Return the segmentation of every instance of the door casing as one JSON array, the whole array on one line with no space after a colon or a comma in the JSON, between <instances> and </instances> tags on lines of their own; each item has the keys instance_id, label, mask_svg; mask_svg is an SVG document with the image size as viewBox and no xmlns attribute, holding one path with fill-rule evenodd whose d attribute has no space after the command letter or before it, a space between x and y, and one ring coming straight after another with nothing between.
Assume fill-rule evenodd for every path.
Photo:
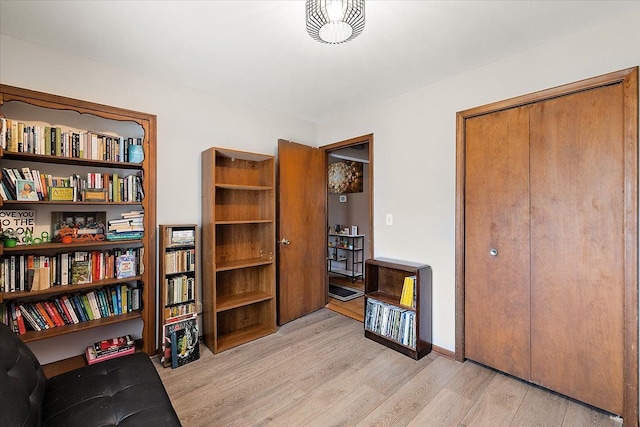
<instances>
[{"instance_id":1,"label":"door casing","mask_svg":"<svg viewBox=\"0 0 640 427\"><path fill-rule=\"evenodd\" d=\"M367 240L369 258L374 258L374 237L373 214L374 200L373 202L374 168L374 158L373 151L374 134L367 134L360 136L319 147L325 152L325 164L328 164L328 157L330 152L349 147L366 143L368 149L369 171L368 175L369 177L368 184L369 192L368 196L369 204L369 216L368 220L369 228L367 233L368 241ZM327 268L324 269L326 292L328 296L328 273ZM325 224L328 224L328 210L325 208ZM325 173L325 189L328 185L328 178ZM325 245L328 246L328 239Z\"/></svg>"}]
</instances>

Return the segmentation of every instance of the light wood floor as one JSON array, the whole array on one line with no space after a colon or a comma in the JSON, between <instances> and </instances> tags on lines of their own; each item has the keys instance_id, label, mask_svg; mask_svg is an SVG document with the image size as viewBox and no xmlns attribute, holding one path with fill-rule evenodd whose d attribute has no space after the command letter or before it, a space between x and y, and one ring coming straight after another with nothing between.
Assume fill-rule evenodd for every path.
<instances>
[{"instance_id":1,"label":"light wood floor","mask_svg":"<svg viewBox=\"0 0 640 427\"><path fill-rule=\"evenodd\" d=\"M363 324L325 308L279 328L277 333L237 348L213 356L201 343L201 359L176 369L163 368L157 363L157 368L183 426L367 426L374 425L399 426L621 426L620 422L591 408L468 361L460 363L432 353L418 362L363 337Z\"/></svg>"}]
</instances>

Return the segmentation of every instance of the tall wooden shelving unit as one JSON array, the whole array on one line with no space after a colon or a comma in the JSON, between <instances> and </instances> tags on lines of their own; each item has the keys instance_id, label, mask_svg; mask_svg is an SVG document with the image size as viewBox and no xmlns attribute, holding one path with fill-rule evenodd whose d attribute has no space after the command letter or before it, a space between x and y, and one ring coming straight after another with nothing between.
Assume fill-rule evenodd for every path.
<instances>
[{"instance_id":1,"label":"tall wooden shelving unit","mask_svg":"<svg viewBox=\"0 0 640 427\"><path fill-rule=\"evenodd\" d=\"M273 156L218 148L213 147L202 153L202 259L203 333L205 343L215 354L275 332L276 328L275 261L275 163Z\"/></svg>"},{"instance_id":2,"label":"tall wooden shelving unit","mask_svg":"<svg viewBox=\"0 0 640 427\"><path fill-rule=\"evenodd\" d=\"M197 290L199 282L198 272L199 268L199 227L195 224L173 224L169 225L159 225L159 265L160 313L159 344L163 345L166 338L164 332L164 325L197 313Z\"/></svg>"},{"instance_id":3,"label":"tall wooden shelving unit","mask_svg":"<svg viewBox=\"0 0 640 427\"><path fill-rule=\"evenodd\" d=\"M8 151L0 149L0 167L17 167L37 165L40 169L54 175L63 175L72 169L76 173L96 172L111 173L143 173L144 198L139 202L73 202L0 200L0 208L33 209L37 213L42 210L48 215L50 210L73 210L79 212L95 211L104 209L107 213L107 219L118 219L117 210L144 210L144 234L142 239L114 241L98 241L66 244L58 243L48 243L33 245L21 245L14 248L0 248L0 256L27 254L44 254L51 255L65 252L101 250L117 247L144 248L142 259L144 270L139 275L125 279L108 279L81 285L56 286L41 291L25 292L0 292L0 303L8 301L37 301L85 290L98 290L110 285L127 283L140 288L141 309L127 313L74 324L70 324L40 331L28 331L19 337L27 343L141 318L143 323L140 347L142 351L152 355L156 351L155 310L156 242L156 116L148 114L15 87L0 84L0 113L4 113L6 108L15 103L35 116L43 115L35 121L47 122L47 115L53 115L57 121L49 125L78 129L78 124L88 119L95 126L96 121L103 121L107 127L111 124L136 123L141 130L144 159L141 163L129 163L104 160L96 160ZM80 355L75 362L65 361L60 363L67 369L84 362ZM64 123L67 119L74 124ZM94 130L85 126L84 130Z\"/></svg>"}]
</instances>

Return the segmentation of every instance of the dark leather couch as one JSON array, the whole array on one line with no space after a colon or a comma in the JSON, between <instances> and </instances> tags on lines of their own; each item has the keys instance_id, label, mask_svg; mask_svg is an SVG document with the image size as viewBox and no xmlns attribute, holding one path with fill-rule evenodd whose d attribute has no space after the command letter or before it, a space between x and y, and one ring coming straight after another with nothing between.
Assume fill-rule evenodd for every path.
<instances>
[{"instance_id":1,"label":"dark leather couch","mask_svg":"<svg viewBox=\"0 0 640 427\"><path fill-rule=\"evenodd\" d=\"M87 366L47 379L37 359L28 347L5 325L0 323L0 427L26 426L62 426L66 427L81 426L181 426L177 416L153 364L146 354L138 353Z\"/></svg>"}]
</instances>

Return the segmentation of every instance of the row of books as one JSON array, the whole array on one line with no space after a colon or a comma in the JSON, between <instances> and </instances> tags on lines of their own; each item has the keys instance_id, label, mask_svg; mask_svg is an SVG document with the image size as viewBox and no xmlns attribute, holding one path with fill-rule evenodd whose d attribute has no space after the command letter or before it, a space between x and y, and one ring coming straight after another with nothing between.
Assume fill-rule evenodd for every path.
<instances>
[{"instance_id":1,"label":"row of books","mask_svg":"<svg viewBox=\"0 0 640 427\"><path fill-rule=\"evenodd\" d=\"M105 135L96 132L65 130L59 127L45 126L0 117L0 143L3 149L8 151L62 157L119 162L141 163L140 152L142 145L142 138Z\"/></svg>"},{"instance_id":2,"label":"row of books","mask_svg":"<svg viewBox=\"0 0 640 427\"><path fill-rule=\"evenodd\" d=\"M125 232L108 232L106 235L106 239L109 241L114 241L131 240L142 239L144 232L142 231L129 231Z\"/></svg>"},{"instance_id":3,"label":"row of books","mask_svg":"<svg viewBox=\"0 0 640 427\"><path fill-rule=\"evenodd\" d=\"M3 303L0 312L1 320L12 328L16 333L23 334L28 330L39 331L72 324L119 315L140 309L140 289L123 284L107 286L101 289L75 294L64 295L44 301L33 302L11 301Z\"/></svg>"},{"instance_id":4,"label":"row of books","mask_svg":"<svg viewBox=\"0 0 640 427\"><path fill-rule=\"evenodd\" d=\"M195 271L196 256L195 249L187 249L183 250L176 250L165 252L165 274L171 274Z\"/></svg>"},{"instance_id":5,"label":"row of books","mask_svg":"<svg viewBox=\"0 0 640 427\"><path fill-rule=\"evenodd\" d=\"M165 318L167 323L171 322L175 318L179 318L184 316L190 314L196 313L195 306L195 301L192 300L185 303L180 303L173 305L169 306L165 306L164 310Z\"/></svg>"},{"instance_id":6,"label":"row of books","mask_svg":"<svg viewBox=\"0 0 640 427\"><path fill-rule=\"evenodd\" d=\"M88 173L86 179L78 174L74 174L68 177L59 177L43 173L36 169L31 169L27 167L21 168L2 168L2 181L0 187L0 195L3 200L63 201L98 201L121 202L140 202L145 197L142 182L142 172L138 172L125 176L121 176L116 173Z\"/></svg>"},{"instance_id":7,"label":"row of books","mask_svg":"<svg viewBox=\"0 0 640 427\"><path fill-rule=\"evenodd\" d=\"M129 211L121 214L121 219L108 220L108 232L113 233L140 232L144 231L144 211Z\"/></svg>"},{"instance_id":8,"label":"row of books","mask_svg":"<svg viewBox=\"0 0 640 427\"><path fill-rule=\"evenodd\" d=\"M198 359L200 355L199 350L199 336L197 320L197 315L194 313L179 318L175 318L170 322L163 324L163 335L161 363L166 367L171 366L173 369L179 367Z\"/></svg>"},{"instance_id":9,"label":"row of books","mask_svg":"<svg viewBox=\"0 0 640 427\"><path fill-rule=\"evenodd\" d=\"M368 298L365 315L365 329L386 337L411 348L416 348L416 315L415 311L384 303L374 299Z\"/></svg>"},{"instance_id":10,"label":"row of books","mask_svg":"<svg viewBox=\"0 0 640 427\"><path fill-rule=\"evenodd\" d=\"M133 353L135 352L135 343L130 334L125 336L123 336L97 342L87 347L85 354L89 365Z\"/></svg>"},{"instance_id":11,"label":"row of books","mask_svg":"<svg viewBox=\"0 0 640 427\"><path fill-rule=\"evenodd\" d=\"M165 279L165 287L167 290L167 295L166 304L176 304L186 302L193 301L195 297L195 278L184 275L177 276L173 276Z\"/></svg>"},{"instance_id":12,"label":"row of books","mask_svg":"<svg viewBox=\"0 0 640 427\"><path fill-rule=\"evenodd\" d=\"M58 254L49 256L45 255L12 255L0 258L0 292L33 291L43 290L53 286L59 286L90 283L110 278L123 279L142 274L143 265L139 261L144 253L144 248L116 248L100 251L78 251Z\"/></svg>"},{"instance_id":13,"label":"row of books","mask_svg":"<svg viewBox=\"0 0 640 427\"><path fill-rule=\"evenodd\" d=\"M172 246L186 246L195 244L195 228L180 228L166 227L165 232L164 241L169 243Z\"/></svg>"}]
</instances>

